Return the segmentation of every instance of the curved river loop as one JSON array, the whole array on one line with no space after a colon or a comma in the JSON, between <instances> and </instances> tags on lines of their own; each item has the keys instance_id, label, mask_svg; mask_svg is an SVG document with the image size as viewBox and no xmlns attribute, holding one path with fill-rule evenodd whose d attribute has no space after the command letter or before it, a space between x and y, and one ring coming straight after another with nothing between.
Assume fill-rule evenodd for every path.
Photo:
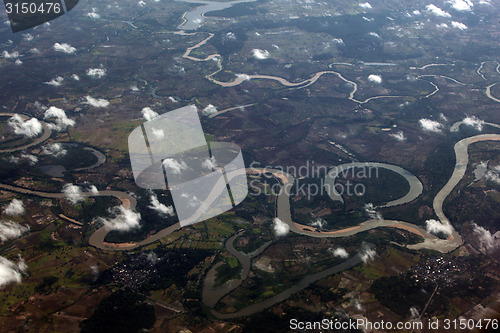
<instances>
[{"instance_id":1,"label":"curved river loop","mask_svg":"<svg viewBox=\"0 0 500 333\"><path fill-rule=\"evenodd\" d=\"M464 243L462 238L452 226L452 234L446 239L441 239L412 223L394 220L368 220L356 226L332 231L323 231L293 222L290 207L290 190L295 181L295 177L281 170L263 169L246 169L247 173L255 173L270 172L281 181L282 187L277 199L276 216L288 225L291 231L301 235L320 238L349 236L379 227L399 228L423 237L424 242L406 246L411 249L432 249L443 253L452 251ZM210 269L204 281L202 300L216 318L229 319L250 315L283 301L292 295L313 283L330 275L350 268L362 262L359 254L355 254L340 264L317 273L308 275L292 287L266 300L249 306L234 313L219 313L213 309L219 300L239 286L246 278L250 272L252 259L264 251L271 242L265 244L252 253L246 254L236 250L233 243L242 233L236 233L226 241L225 247L242 265L241 278L228 281L220 287L214 287L216 270L222 263L218 263ZM319 71L307 79L297 82L291 82L284 78L275 76L239 74L233 81L225 82L217 80L214 76L223 70L222 57L218 54L212 54L202 59L191 56L191 52L207 43L215 35L208 32L209 36L197 44L187 48L182 56L188 60L201 62L216 61L218 70L206 75L206 79L222 87L234 87L248 80L257 79L273 80L292 89L302 89L315 83L322 75L333 74L353 87L347 99L359 104L365 104L374 99L412 97L410 96L376 96L361 100L354 98L359 84L346 78L339 72L332 70ZM443 202L464 176L469 161L468 148L473 143L484 141L500 141L500 134L483 134L462 139L454 145L456 164L452 175L444 187L438 193L432 202L435 213L442 224L451 224L443 211ZM381 207L386 207L405 204L417 198L422 192L423 187L419 179L406 170L394 165L374 162L344 164L334 168L327 173L326 182L333 184L342 170L358 167L380 167L388 169L401 175L407 180L410 186L409 192L400 199L394 200ZM103 226L95 231L89 238L90 245L105 251L119 251L135 249L157 241L180 229L180 224L176 223L138 242L122 243L111 243L103 241L110 231ZM197 8L195 14L188 12L183 15L185 21L178 28L196 30L200 25L189 26L196 19L203 16L206 11L226 8L236 3L252 1L238 1L221 3L223 7L210 7L210 3L197 0L177 0L205 5ZM37 191L0 183L0 189L30 195L53 199L65 199L64 193L53 193ZM122 191L99 191L98 196L113 196L119 199L124 207L133 210L137 204L136 198ZM29 144L15 148L0 150L0 153L16 152L41 143L50 137L51 131L47 123L42 122L43 130L42 135ZM425 79L440 77L462 85L468 85L450 77L439 75L426 74L417 76L416 79L425 80L434 87L433 91L421 97L428 98L440 91L438 85ZM492 95L491 90L497 83L492 83L485 88L486 97L496 102L500 102L498 98ZM229 111L255 105L255 103L224 109L210 116L212 118ZM329 194L332 199L344 201L333 189ZM448 64L430 64L414 69L422 70L432 66L444 66ZM181 35L193 35L199 32L187 33L181 30L173 33ZM451 128L457 130L461 123L456 123ZM93 193L84 192L84 196L97 196ZM497 124L485 123L499 128ZM500 63L496 69L499 74ZM3 112L4 116L13 114ZM328 67L333 69L334 63ZM482 74L478 68L478 75ZM26 116L20 115L26 120Z\"/></svg>"}]
</instances>

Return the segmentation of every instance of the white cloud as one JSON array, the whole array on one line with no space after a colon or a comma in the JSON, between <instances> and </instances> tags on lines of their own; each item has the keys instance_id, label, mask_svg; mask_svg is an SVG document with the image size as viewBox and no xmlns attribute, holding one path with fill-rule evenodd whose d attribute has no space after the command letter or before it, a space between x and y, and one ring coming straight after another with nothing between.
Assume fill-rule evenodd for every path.
<instances>
[{"instance_id":1,"label":"white cloud","mask_svg":"<svg viewBox=\"0 0 500 333\"><path fill-rule=\"evenodd\" d=\"M419 10L415 10L412 12L414 16L415 14L416 16L421 15L421 12Z\"/></svg>"},{"instance_id":2,"label":"white cloud","mask_svg":"<svg viewBox=\"0 0 500 333\"><path fill-rule=\"evenodd\" d=\"M473 5L472 1L468 0L451 0L447 2L450 3L454 9L458 10L459 11L471 11L473 6Z\"/></svg>"},{"instance_id":3,"label":"white cloud","mask_svg":"<svg viewBox=\"0 0 500 333\"><path fill-rule=\"evenodd\" d=\"M496 166L486 171L485 175L486 179L487 179L494 182L498 184L500 184L500 166Z\"/></svg>"},{"instance_id":4,"label":"white cloud","mask_svg":"<svg viewBox=\"0 0 500 333\"><path fill-rule=\"evenodd\" d=\"M376 254L376 251L370 248L368 245L364 244L363 245L359 253L359 255L361 259L364 263L366 263L371 260L375 258Z\"/></svg>"},{"instance_id":5,"label":"white cloud","mask_svg":"<svg viewBox=\"0 0 500 333\"><path fill-rule=\"evenodd\" d=\"M253 49L252 52L254 57L257 59L261 60L269 58L270 54L269 51L265 50L257 49Z\"/></svg>"},{"instance_id":6,"label":"white cloud","mask_svg":"<svg viewBox=\"0 0 500 333\"><path fill-rule=\"evenodd\" d=\"M18 135L22 135L31 138L38 136L42 131L42 124L36 118L32 118L26 121L24 121L20 115L14 114L8 121L8 125L13 129L14 133Z\"/></svg>"},{"instance_id":7,"label":"white cloud","mask_svg":"<svg viewBox=\"0 0 500 333\"><path fill-rule=\"evenodd\" d=\"M169 169L172 173L177 174L181 174L182 170L184 170L188 169L188 167L181 159L180 162L172 158L166 158L162 163L162 164L164 167Z\"/></svg>"},{"instance_id":8,"label":"white cloud","mask_svg":"<svg viewBox=\"0 0 500 333\"><path fill-rule=\"evenodd\" d=\"M364 207L363 207L366 213L370 218L370 219L381 220L383 219L381 213L377 212L375 209L373 204L371 203L367 203L369 204L365 204Z\"/></svg>"},{"instance_id":9,"label":"white cloud","mask_svg":"<svg viewBox=\"0 0 500 333\"><path fill-rule=\"evenodd\" d=\"M73 47L67 43L61 43L63 44L57 43L56 42L53 46L53 47L55 51L64 53L68 54L72 54L76 52L76 48Z\"/></svg>"},{"instance_id":10,"label":"white cloud","mask_svg":"<svg viewBox=\"0 0 500 333\"><path fill-rule=\"evenodd\" d=\"M44 84L54 86L56 87L61 85L64 80L65 79L60 76L56 76L55 78L49 81L45 82L44 83Z\"/></svg>"},{"instance_id":11,"label":"white cloud","mask_svg":"<svg viewBox=\"0 0 500 333\"><path fill-rule=\"evenodd\" d=\"M20 56L19 52L15 51L14 51L11 53L10 53L7 51L3 51L3 57L8 59L17 58Z\"/></svg>"},{"instance_id":12,"label":"white cloud","mask_svg":"<svg viewBox=\"0 0 500 333\"><path fill-rule=\"evenodd\" d=\"M80 79L80 77L76 74L72 74L71 78L76 81L79 81Z\"/></svg>"},{"instance_id":13,"label":"white cloud","mask_svg":"<svg viewBox=\"0 0 500 333\"><path fill-rule=\"evenodd\" d=\"M69 184L65 184L63 187L62 193L64 193L66 197L67 200L74 205L78 203L79 202L83 201L84 197L84 196L81 189L77 186L70 183Z\"/></svg>"},{"instance_id":14,"label":"white cloud","mask_svg":"<svg viewBox=\"0 0 500 333\"><path fill-rule=\"evenodd\" d=\"M310 225L317 228L322 229L327 223L324 219L320 218L316 218L315 220L310 223Z\"/></svg>"},{"instance_id":15,"label":"white cloud","mask_svg":"<svg viewBox=\"0 0 500 333\"><path fill-rule=\"evenodd\" d=\"M38 162L38 158L35 156L31 154L21 153L18 157L12 156L10 156L7 160L11 163L17 164L24 160L24 161L28 161L29 164L32 165L36 164Z\"/></svg>"},{"instance_id":16,"label":"white cloud","mask_svg":"<svg viewBox=\"0 0 500 333\"><path fill-rule=\"evenodd\" d=\"M202 110L202 114L206 116L213 114L217 112L218 112L216 108L216 107L211 104L209 104Z\"/></svg>"},{"instance_id":17,"label":"white cloud","mask_svg":"<svg viewBox=\"0 0 500 333\"><path fill-rule=\"evenodd\" d=\"M33 35L29 34L30 33L26 33L24 34L23 35L23 39L26 41L32 41L34 39Z\"/></svg>"},{"instance_id":18,"label":"white cloud","mask_svg":"<svg viewBox=\"0 0 500 333\"><path fill-rule=\"evenodd\" d=\"M212 158L207 158L202 162L201 166L206 169L210 171L214 170L216 167L216 163L217 163L214 156L210 157Z\"/></svg>"},{"instance_id":19,"label":"white cloud","mask_svg":"<svg viewBox=\"0 0 500 333\"><path fill-rule=\"evenodd\" d=\"M67 152L61 143L53 143L42 147L42 154L56 157L57 158L64 156Z\"/></svg>"},{"instance_id":20,"label":"white cloud","mask_svg":"<svg viewBox=\"0 0 500 333\"><path fill-rule=\"evenodd\" d=\"M151 202L150 206L147 206L150 208L154 210L164 216L174 216L174 211L173 206L167 206L159 202L159 201L155 193L152 193L150 198Z\"/></svg>"},{"instance_id":21,"label":"white cloud","mask_svg":"<svg viewBox=\"0 0 500 333\"><path fill-rule=\"evenodd\" d=\"M449 223L445 224L443 224L439 221L432 219L428 220L426 220L426 230L430 233L437 235L442 233L446 236L448 236L452 233L453 229L451 225Z\"/></svg>"},{"instance_id":22,"label":"white cloud","mask_svg":"<svg viewBox=\"0 0 500 333\"><path fill-rule=\"evenodd\" d=\"M99 79L105 76L106 74L106 69L102 68L89 68L86 73L89 77Z\"/></svg>"},{"instance_id":23,"label":"white cloud","mask_svg":"<svg viewBox=\"0 0 500 333\"><path fill-rule=\"evenodd\" d=\"M66 129L69 126L73 126L75 125L75 121L67 117L67 116L64 110L53 106L52 106L44 112L44 119L51 119L55 121L55 125L54 123L50 123L48 126L57 131L61 131Z\"/></svg>"},{"instance_id":24,"label":"white cloud","mask_svg":"<svg viewBox=\"0 0 500 333\"><path fill-rule=\"evenodd\" d=\"M94 196L95 196L99 195L99 192L96 186L95 185L91 185L89 189L89 192Z\"/></svg>"},{"instance_id":25,"label":"white cloud","mask_svg":"<svg viewBox=\"0 0 500 333\"><path fill-rule=\"evenodd\" d=\"M451 17L451 15L433 4L431 4L426 6L426 10L434 15L442 17Z\"/></svg>"},{"instance_id":26,"label":"white cloud","mask_svg":"<svg viewBox=\"0 0 500 333\"><path fill-rule=\"evenodd\" d=\"M452 21L452 27L462 30L466 30L468 27L464 24L460 22L454 21Z\"/></svg>"},{"instance_id":27,"label":"white cloud","mask_svg":"<svg viewBox=\"0 0 500 333\"><path fill-rule=\"evenodd\" d=\"M379 84L382 83L382 77L379 75L372 74L368 76L368 80L375 83Z\"/></svg>"},{"instance_id":28,"label":"white cloud","mask_svg":"<svg viewBox=\"0 0 500 333\"><path fill-rule=\"evenodd\" d=\"M149 121L150 120L158 116L158 113L154 111L149 107L144 107L141 112L145 120Z\"/></svg>"},{"instance_id":29,"label":"white cloud","mask_svg":"<svg viewBox=\"0 0 500 333\"><path fill-rule=\"evenodd\" d=\"M500 239L493 235L492 235L490 231L482 227L477 225L476 223L472 223L473 231L479 239L481 246L483 246L487 251L495 249L500 247Z\"/></svg>"},{"instance_id":30,"label":"white cloud","mask_svg":"<svg viewBox=\"0 0 500 333\"><path fill-rule=\"evenodd\" d=\"M463 119L463 124L473 127L477 130L480 131L482 131L484 123L485 123L484 120L482 120L478 118L475 116L467 116L467 117Z\"/></svg>"},{"instance_id":31,"label":"white cloud","mask_svg":"<svg viewBox=\"0 0 500 333\"><path fill-rule=\"evenodd\" d=\"M165 134L163 130L161 129L157 129L153 127L152 127L151 131L152 131L153 136L158 140L165 138Z\"/></svg>"},{"instance_id":32,"label":"white cloud","mask_svg":"<svg viewBox=\"0 0 500 333\"><path fill-rule=\"evenodd\" d=\"M236 76L238 79L242 79L246 81L250 80L252 78L249 75L245 74L236 74Z\"/></svg>"},{"instance_id":33,"label":"white cloud","mask_svg":"<svg viewBox=\"0 0 500 333\"><path fill-rule=\"evenodd\" d=\"M334 42L340 45L345 45L345 44L342 38L334 38L333 41Z\"/></svg>"},{"instance_id":34,"label":"white cloud","mask_svg":"<svg viewBox=\"0 0 500 333\"><path fill-rule=\"evenodd\" d=\"M443 128L443 124L439 123L439 122L424 118L423 118L419 120L419 122L423 130L431 132L435 132L437 133L441 132L442 128Z\"/></svg>"},{"instance_id":35,"label":"white cloud","mask_svg":"<svg viewBox=\"0 0 500 333\"><path fill-rule=\"evenodd\" d=\"M140 221L141 217L140 213L135 212L122 206L117 206L112 209L111 212L118 216L114 218L108 218L110 219L101 218L98 220L103 223L106 229L111 230L124 231L128 231L133 229L140 228Z\"/></svg>"},{"instance_id":36,"label":"white cloud","mask_svg":"<svg viewBox=\"0 0 500 333\"><path fill-rule=\"evenodd\" d=\"M339 247L339 248L332 249L334 248L329 248L327 251L333 255L333 256L338 257L344 259L348 258L349 256L348 252L343 248Z\"/></svg>"},{"instance_id":37,"label":"white cloud","mask_svg":"<svg viewBox=\"0 0 500 333\"><path fill-rule=\"evenodd\" d=\"M436 27L442 29L448 28L448 25L445 23L439 23L441 24L437 24Z\"/></svg>"},{"instance_id":38,"label":"white cloud","mask_svg":"<svg viewBox=\"0 0 500 333\"><path fill-rule=\"evenodd\" d=\"M94 107L99 108L104 108L110 105L110 102L104 99L97 99L90 96L86 96L86 104L88 104Z\"/></svg>"},{"instance_id":39,"label":"white cloud","mask_svg":"<svg viewBox=\"0 0 500 333\"><path fill-rule=\"evenodd\" d=\"M37 48L33 48L29 50L29 52L35 55L37 55L41 53Z\"/></svg>"},{"instance_id":40,"label":"white cloud","mask_svg":"<svg viewBox=\"0 0 500 333\"><path fill-rule=\"evenodd\" d=\"M137 92L138 90L139 92L139 89L137 85L135 84L130 87L131 91Z\"/></svg>"},{"instance_id":41,"label":"white cloud","mask_svg":"<svg viewBox=\"0 0 500 333\"><path fill-rule=\"evenodd\" d=\"M289 228L288 224L287 224L277 217L273 219L273 226L275 235L279 237L280 236L284 236L288 234L289 232Z\"/></svg>"},{"instance_id":42,"label":"white cloud","mask_svg":"<svg viewBox=\"0 0 500 333\"><path fill-rule=\"evenodd\" d=\"M3 242L7 241L6 240L19 238L22 234L27 232L30 230L29 226L24 226L19 224L19 223L12 221L0 221L0 240Z\"/></svg>"},{"instance_id":43,"label":"white cloud","mask_svg":"<svg viewBox=\"0 0 500 333\"><path fill-rule=\"evenodd\" d=\"M10 283L20 283L22 279L22 274L26 272L27 268L26 263L25 265L24 260L20 259L19 262L15 263L5 258L0 256L0 288Z\"/></svg>"},{"instance_id":44,"label":"white cloud","mask_svg":"<svg viewBox=\"0 0 500 333\"><path fill-rule=\"evenodd\" d=\"M20 59L16 59L15 63L14 61L15 65L21 66L20 65L24 64L23 63Z\"/></svg>"},{"instance_id":45,"label":"white cloud","mask_svg":"<svg viewBox=\"0 0 500 333\"><path fill-rule=\"evenodd\" d=\"M87 13L86 16L87 16L93 19L99 19L100 17L101 16L97 13L97 9L96 8L92 8L92 12Z\"/></svg>"},{"instance_id":46,"label":"white cloud","mask_svg":"<svg viewBox=\"0 0 500 333\"><path fill-rule=\"evenodd\" d=\"M370 3L366 2L364 3L359 4L360 7L366 9L371 9L372 7Z\"/></svg>"},{"instance_id":47,"label":"white cloud","mask_svg":"<svg viewBox=\"0 0 500 333\"><path fill-rule=\"evenodd\" d=\"M146 6L146 2L145 2L142 0L140 0L138 3L138 5L142 7Z\"/></svg>"},{"instance_id":48,"label":"white cloud","mask_svg":"<svg viewBox=\"0 0 500 333\"><path fill-rule=\"evenodd\" d=\"M375 37L376 38L380 38L380 37L377 33L373 32L369 32L369 35Z\"/></svg>"},{"instance_id":49,"label":"white cloud","mask_svg":"<svg viewBox=\"0 0 500 333\"><path fill-rule=\"evenodd\" d=\"M406 141L406 138L403 132L404 131L400 131L396 133L394 133L388 134L395 139L400 142L402 142Z\"/></svg>"},{"instance_id":50,"label":"white cloud","mask_svg":"<svg viewBox=\"0 0 500 333\"><path fill-rule=\"evenodd\" d=\"M24 208L22 200L17 199L13 199L4 209L4 213L8 215L15 216L23 215L25 212L25 208Z\"/></svg>"}]
</instances>

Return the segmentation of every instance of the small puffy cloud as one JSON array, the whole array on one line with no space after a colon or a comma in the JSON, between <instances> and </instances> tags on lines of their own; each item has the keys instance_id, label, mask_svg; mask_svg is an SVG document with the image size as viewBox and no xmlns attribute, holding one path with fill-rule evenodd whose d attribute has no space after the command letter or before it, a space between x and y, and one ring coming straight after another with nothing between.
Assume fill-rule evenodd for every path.
<instances>
[{"instance_id":1,"label":"small puffy cloud","mask_svg":"<svg viewBox=\"0 0 500 333\"><path fill-rule=\"evenodd\" d=\"M173 206L167 206L159 202L158 198L157 198L156 194L152 193L150 198L151 202L149 206L148 207L154 210L160 214L160 215L167 216L174 216L174 210Z\"/></svg>"},{"instance_id":2,"label":"small puffy cloud","mask_svg":"<svg viewBox=\"0 0 500 333\"><path fill-rule=\"evenodd\" d=\"M334 37L333 42L340 45L345 45L345 44L342 38L335 38Z\"/></svg>"},{"instance_id":3,"label":"small puffy cloud","mask_svg":"<svg viewBox=\"0 0 500 333\"><path fill-rule=\"evenodd\" d=\"M121 232L128 231L134 229L140 228L140 221L141 217L140 213L135 212L122 206L116 206L111 211L116 217L107 219L101 218L98 220L103 223L106 229L110 230L123 231Z\"/></svg>"},{"instance_id":4,"label":"small puffy cloud","mask_svg":"<svg viewBox=\"0 0 500 333\"><path fill-rule=\"evenodd\" d=\"M472 223L473 231L479 241L481 246L487 251L493 250L500 247L500 239L493 235L492 235L490 231L482 227L477 225L476 223Z\"/></svg>"},{"instance_id":5,"label":"small puffy cloud","mask_svg":"<svg viewBox=\"0 0 500 333\"><path fill-rule=\"evenodd\" d=\"M55 78L49 81L45 82L44 83L44 84L54 86L56 87L61 86L61 85L64 80L64 78L60 76L56 76Z\"/></svg>"},{"instance_id":6,"label":"small puffy cloud","mask_svg":"<svg viewBox=\"0 0 500 333\"><path fill-rule=\"evenodd\" d=\"M17 157L13 156L10 156L7 160L11 163L17 164L23 161L29 161L27 162L31 165L35 165L38 161L38 158L34 155L30 154L22 153Z\"/></svg>"},{"instance_id":7,"label":"small puffy cloud","mask_svg":"<svg viewBox=\"0 0 500 333\"><path fill-rule=\"evenodd\" d=\"M66 155L67 151L63 146L61 143L53 143L42 147L42 154L56 157L57 158L61 157L65 155Z\"/></svg>"},{"instance_id":8,"label":"small puffy cloud","mask_svg":"<svg viewBox=\"0 0 500 333\"><path fill-rule=\"evenodd\" d=\"M375 37L376 38L380 38L380 37L377 33L373 32L369 32L369 35Z\"/></svg>"},{"instance_id":9,"label":"small puffy cloud","mask_svg":"<svg viewBox=\"0 0 500 333\"><path fill-rule=\"evenodd\" d=\"M64 53L68 54L72 54L76 52L76 48L73 47L67 43L61 43L63 44L57 43L56 42L53 46L53 47L55 51Z\"/></svg>"},{"instance_id":10,"label":"small puffy cloud","mask_svg":"<svg viewBox=\"0 0 500 333\"><path fill-rule=\"evenodd\" d=\"M88 191L94 196L100 195L99 194L99 192L96 186L94 185L90 185L90 187Z\"/></svg>"},{"instance_id":11,"label":"small puffy cloud","mask_svg":"<svg viewBox=\"0 0 500 333\"><path fill-rule=\"evenodd\" d=\"M138 5L142 7L146 6L146 2L145 2L142 0L140 0L138 3Z\"/></svg>"},{"instance_id":12,"label":"small puffy cloud","mask_svg":"<svg viewBox=\"0 0 500 333\"><path fill-rule=\"evenodd\" d=\"M182 170L187 170L188 166L182 160L178 161L172 158L168 158L164 160L163 159L162 165L173 173L176 174L181 174Z\"/></svg>"},{"instance_id":13,"label":"small puffy cloud","mask_svg":"<svg viewBox=\"0 0 500 333\"><path fill-rule=\"evenodd\" d=\"M101 16L97 13L97 9L96 8L92 8L92 12L87 13L86 16L87 16L93 19L99 19L100 17Z\"/></svg>"},{"instance_id":14,"label":"small puffy cloud","mask_svg":"<svg viewBox=\"0 0 500 333\"><path fill-rule=\"evenodd\" d=\"M153 127L152 127L151 131L152 131L153 136L158 140L165 138L165 134L163 130L161 129L157 129Z\"/></svg>"},{"instance_id":15,"label":"small puffy cloud","mask_svg":"<svg viewBox=\"0 0 500 333\"><path fill-rule=\"evenodd\" d=\"M79 81L80 79L80 77L76 74L72 74L71 78L76 81Z\"/></svg>"},{"instance_id":16,"label":"small puffy cloud","mask_svg":"<svg viewBox=\"0 0 500 333\"><path fill-rule=\"evenodd\" d=\"M7 51L3 51L2 56L3 54L3 57L7 59L17 58L21 55L18 53L20 52L14 51L11 53L10 53Z\"/></svg>"},{"instance_id":17,"label":"small puffy cloud","mask_svg":"<svg viewBox=\"0 0 500 333\"><path fill-rule=\"evenodd\" d=\"M23 35L23 39L26 41L32 41L34 39L33 35L32 35L28 33L24 34Z\"/></svg>"},{"instance_id":18,"label":"small puffy cloud","mask_svg":"<svg viewBox=\"0 0 500 333\"><path fill-rule=\"evenodd\" d=\"M86 101L85 103L97 108L104 108L110 105L110 102L104 99L97 99L90 96L86 96Z\"/></svg>"},{"instance_id":19,"label":"small puffy cloud","mask_svg":"<svg viewBox=\"0 0 500 333\"><path fill-rule=\"evenodd\" d=\"M4 209L4 214L13 216L17 216L22 215L25 213L25 209L22 200L17 199L13 199Z\"/></svg>"},{"instance_id":20,"label":"small puffy cloud","mask_svg":"<svg viewBox=\"0 0 500 333\"><path fill-rule=\"evenodd\" d=\"M202 162L201 166L206 169L210 171L214 170L216 167L217 163L214 156L210 157L212 158L207 158Z\"/></svg>"},{"instance_id":21,"label":"small puffy cloud","mask_svg":"<svg viewBox=\"0 0 500 333\"><path fill-rule=\"evenodd\" d=\"M102 68L89 68L86 72L86 74L90 77L95 79L99 79L105 76L106 74L106 69Z\"/></svg>"},{"instance_id":22,"label":"small puffy cloud","mask_svg":"<svg viewBox=\"0 0 500 333\"><path fill-rule=\"evenodd\" d=\"M333 255L333 256L338 257L344 259L348 258L349 256L348 252L343 248L339 247L339 248L332 249L334 248L329 248L327 251Z\"/></svg>"},{"instance_id":23,"label":"small puffy cloud","mask_svg":"<svg viewBox=\"0 0 500 333\"><path fill-rule=\"evenodd\" d=\"M451 15L440 8L434 5L435 4L431 4L426 6L426 10L432 14L436 16L445 17L451 17Z\"/></svg>"},{"instance_id":24,"label":"small puffy cloud","mask_svg":"<svg viewBox=\"0 0 500 333\"><path fill-rule=\"evenodd\" d=\"M158 116L158 113L154 111L149 107L144 107L141 112L144 119L148 121Z\"/></svg>"},{"instance_id":25,"label":"small puffy cloud","mask_svg":"<svg viewBox=\"0 0 500 333\"><path fill-rule=\"evenodd\" d=\"M372 7L370 3L366 2L364 3L360 3L359 6L364 9L371 9Z\"/></svg>"},{"instance_id":26,"label":"small puffy cloud","mask_svg":"<svg viewBox=\"0 0 500 333\"><path fill-rule=\"evenodd\" d=\"M36 118L32 118L28 120L24 121L22 117L18 114L14 114L7 122L9 127L11 127L15 134L20 135L31 138L38 136L42 131L42 124Z\"/></svg>"},{"instance_id":27,"label":"small puffy cloud","mask_svg":"<svg viewBox=\"0 0 500 333\"><path fill-rule=\"evenodd\" d=\"M34 55L37 55L41 53L37 48L33 48L28 51Z\"/></svg>"},{"instance_id":28,"label":"small puffy cloud","mask_svg":"<svg viewBox=\"0 0 500 333\"><path fill-rule=\"evenodd\" d=\"M84 196L80 187L76 185L70 183L64 185L62 191L66 197L67 200L74 205L78 203L79 202L83 201L84 197Z\"/></svg>"},{"instance_id":29,"label":"small puffy cloud","mask_svg":"<svg viewBox=\"0 0 500 333\"><path fill-rule=\"evenodd\" d=\"M359 255L361 259L364 263L368 263L367 262L374 259L376 255L376 251L375 250L370 248L368 245L364 244L363 244L361 249L359 253Z\"/></svg>"},{"instance_id":30,"label":"small puffy cloud","mask_svg":"<svg viewBox=\"0 0 500 333\"><path fill-rule=\"evenodd\" d=\"M428 220L426 220L426 229L428 232L436 235L443 234L446 236L452 235L451 234L453 230L452 226L448 223L447 224L443 224L439 221L432 219Z\"/></svg>"},{"instance_id":31,"label":"small puffy cloud","mask_svg":"<svg viewBox=\"0 0 500 333\"><path fill-rule=\"evenodd\" d=\"M65 130L68 126L73 126L75 125L75 121L67 117L67 116L64 110L53 106L52 106L44 112L44 119L50 119L56 122L55 123L50 123L49 126L53 129L59 131Z\"/></svg>"},{"instance_id":32,"label":"small puffy cloud","mask_svg":"<svg viewBox=\"0 0 500 333\"><path fill-rule=\"evenodd\" d=\"M403 131L398 131L400 132L388 134L395 139L400 142L402 142L406 141L406 138Z\"/></svg>"},{"instance_id":33,"label":"small puffy cloud","mask_svg":"<svg viewBox=\"0 0 500 333\"><path fill-rule=\"evenodd\" d=\"M289 232L289 228L288 224L287 224L277 217L273 219L273 227L275 235L278 236L278 237L287 235Z\"/></svg>"},{"instance_id":34,"label":"small puffy cloud","mask_svg":"<svg viewBox=\"0 0 500 333\"><path fill-rule=\"evenodd\" d=\"M451 21L452 27L462 30L466 30L468 27L463 23L455 21Z\"/></svg>"},{"instance_id":35,"label":"small puffy cloud","mask_svg":"<svg viewBox=\"0 0 500 333\"><path fill-rule=\"evenodd\" d=\"M477 130L480 131L482 131L484 123L485 123L484 120L482 120L478 118L475 116L467 116L467 117L463 119L463 124L473 127Z\"/></svg>"},{"instance_id":36,"label":"small puffy cloud","mask_svg":"<svg viewBox=\"0 0 500 333\"><path fill-rule=\"evenodd\" d=\"M15 65L18 65L19 66L23 64L23 63L20 59L16 59L15 61Z\"/></svg>"},{"instance_id":37,"label":"small puffy cloud","mask_svg":"<svg viewBox=\"0 0 500 333\"><path fill-rule=\"evenodd\" d=\"M311 222L310 225L317 228L322 229L327 223L324 219L320 218L317 218Z\"/></svg>"},{"instance_id":38,"label":"small puffy cloud","mask_svg":"<svg viewBox=\"0 0 500 333\"><path fill-rule=\"evenodd\" d=\"M21 235L29 231L30 230L29 226L24 226L16 222L12 221L0 221L0 240L3 242L7 241L6 240L19 238Z\"/></svg>"},{"instance_id":39,"label":"small puffy cloud","mask_svg":"<svg viewBox=\"0 0 500 333\"><path fill-rule=\"evenodd\" d=\"M369 204L365 204L364 207L363 207L366 213L370 218L371 219L377 220L381 220L383 219L382 215L378 212L376 210L373 204L371 203L367 203Z\"/></svg>"},{"instance_id":40,"label":"small puffy cloud","mask_svg":"<svg viewBox=\"0 0 500 333\"><path fill-rule=\"evenodd\" d=\"M0 256L0 288L8 284L13 283L20 283L22 279L22 275L26 272L27 268L26 263L25 265L24 260L20 259L17 263L15 263L5 258Z\"/></svg>"},{"instance_id":41,"label":"small puffy cloud","mask_svg":"<svg viewBox=\"0 0 500 333\"><path fill-rule=\"evenodd\" d=\"M423 118L419 120L420 125L422 128L422 129L426 131L438 133L441 132L442 128L443 128L443 124L439 123L439 122L424 118Z\"/></svg>"},{"instance_id":42,"label":"small puffy cloud","mask_svg":"<svg viewBox=\"0 0 500 333\"><path fill-rule=\"evenodd\" d=\"M382 77L379 75L372 74L368 76L368 80L375 83L379 84L382 83Z\"/></svg>"},{"instance_id":43,"label":"small puffy cloud","mask_svg":"<svg viewBox=\"0 0 500 333\"><path fill-rule=\"evenodd\" d=\"M236 74L236 76L238 79L242 79L246 81L250 80L252 78L249 75L245 74Z\"/></svg>"},{"instance_id":44,"label":"small puffy cloud","mask_svg":"<svg viewBox=\"0 0 500 333\"><path fill-rule=\"evenodd\" d=\"M261 60L269 58L270 54L269 51L265 50L257 49L253 49L252 51L253 55L256 59Z\"/></svg>"},{"instance_id":45,"label":"small puffy cloud","mask_svg":"<svg viewBox=\"0 0 500 333\"><path fill-rule=\"evenodd\" d=\"M471 0L451 0L447 2L450 3L455 10L462 11L471 11L473 6L474 6Z\"/></svg>"},{"instance_id":46,"label":"small puffy cloud","mask_svg":"<svg viewBox=\"0 0 500 333\"><path fill-rule=\"evenodd\" d=\"M448 25L445 23L439 23L441 24L437 24L436 27L442 29L448 28Z\"/></svg>"},{"instance_id":47,"label":"small puffy cloud","mask_svg":"<svg viewBox=\"0 0 500 333\"><path fill-rule=\"evenodd\" d=\"M202 114L206 116L213 114L218 112L216 108L216 107L211 104L209 104L202 110Z\"/></svg>"}]
</instances>

